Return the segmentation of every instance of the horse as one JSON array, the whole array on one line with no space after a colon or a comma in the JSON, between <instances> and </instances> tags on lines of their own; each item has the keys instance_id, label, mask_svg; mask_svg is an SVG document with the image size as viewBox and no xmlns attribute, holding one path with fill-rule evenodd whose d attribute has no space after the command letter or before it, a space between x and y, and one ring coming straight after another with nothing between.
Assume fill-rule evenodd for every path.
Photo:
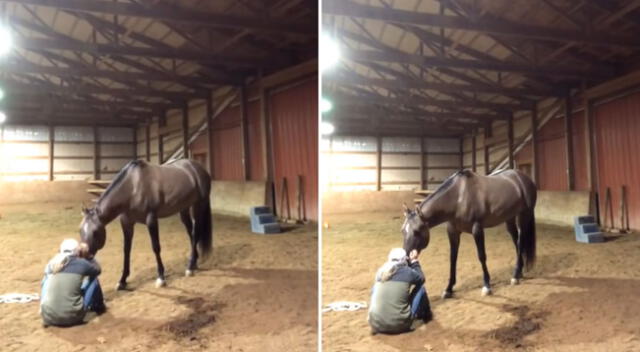
<instances>
[{"instance_id":1,"label":"horse","mask_svg":"<svg viewBox=\"0 0 640 352\"><path fill-rule=\"evenodd\" d=\"M157 263L157 272L156 287L166 286L164 268L160 255L160 250L158 219L170 216L179 212L181 220L187 231L191 246L191 253L185 274L191 277L197 268L198 248L204 259L208 257L212 249L212 224L210 201L211 178L205 169L198 163L187 159L178 159L163 165L154 165L141 160L134 160L125 165L97 201L94 207L87 209L83 207L82 211L83 219L80 225L80 235L82 242L87 244L92 255L104 247L106 239L106 226L118 216L124 236L124 264L121 278L115 289L122 290L127 286L126 280L130 273L130 255L135 223L146 224Z\"/></svg>"},{"instance_id":2,"label":"horse","mask_svg":"<svg viewBox=\"0 0 640 352\"><path fill-rule=\"evenodd\" d=\"M441 297L446 298L453 298L453 288L456 282L456 265L461 233L465 232L473 235L477 249L477 254L483 270L483 287L481 292L483 296L491 294L490 274L487 268L484 235L484 228L493 227L504 222L516 248L516 264L511 281L511 285L517 285L523 277L523 263L527 270L533 268L536 258L536 238L534 209L536 204L536 185L527 175L518 170L502 170L485 177L465 169L457 172L445 180L435 191L411 211L404 203L405 220L402 227L404 242L404 249L409 253L415 249L419 252L427 247L429 242L429 229L446 222L450 248L450 273L448 286Z\"/></svg>"}]
</instances>

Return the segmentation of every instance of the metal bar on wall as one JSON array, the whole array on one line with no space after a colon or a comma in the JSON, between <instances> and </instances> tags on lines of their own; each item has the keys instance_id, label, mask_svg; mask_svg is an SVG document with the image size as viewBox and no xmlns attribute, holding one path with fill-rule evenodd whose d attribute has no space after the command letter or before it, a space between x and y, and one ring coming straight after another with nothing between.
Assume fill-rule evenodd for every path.
<instances>
[{"instance_id":1,"label":"metal bar on wall","mask_svg":"<svg viewBox=\"0 0 640 352\"><path fill-rule=\"evenodd\" d=\"M573 132L572 115L571 98L569 94L565 99L565 118L564 122L565 132L565 139L567 180L568 191L573 191L575 188L574 170L573 149Z\"/></svg>"},{"instance_id":2,"label":"metal bar on wall","mask_svg":"<svg viewBox=\"0 0 640 352\"><path fill-rule=\"evenodd\" d=\"M240 118L241 134L242 141L241 146L241 153L243 169L243 178L246 182L250 177L250 165L251 163L248 156L249 154L249 146L248 119L248 113L247 90L245 84L239 87L240 108L241 120Z\"/></svg>"},{"instance_id":3,"label":"metal bar on wall","mask_svg":"<svg viewBox=\"0 0 640 352\"><path fill-rule=\"evenodd\" d=\"M54 126L50 124L49 129L49 139L48 143L49 153L48 158L49 156L49 162L48 179L49 181L53 181L54 177Z\"/></svg>"}]
</instances>

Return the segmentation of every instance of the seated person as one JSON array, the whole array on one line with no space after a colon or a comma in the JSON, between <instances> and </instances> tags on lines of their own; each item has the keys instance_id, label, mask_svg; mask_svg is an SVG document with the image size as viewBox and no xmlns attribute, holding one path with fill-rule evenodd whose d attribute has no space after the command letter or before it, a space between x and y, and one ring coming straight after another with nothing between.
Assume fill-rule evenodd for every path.
<instances>
[{"instance_id":1,"label":"seated person","mask_svg":"<svg viewBox=\"0 0 640 352\"><path fill-rule=\"evenodd\" d=\"M93 258L89 258L88 246L84 243L80 244L75 239L65 239L60 246L60 252L50 260L45 269L45 276L42 282L42 290L40 304L40 312L45 327L49 325L68 326L82 323L87 311L92 311L101 314L106 310L101 289L97 278L101 271L100 266Z\"/></svg>"},{"instance_id":2,"label":"seated person","mask_svg":"<svg viewBox=\"0 0 640 352\"><path fill-rule=\"evenodd\" d=\"M390 251L387 262L381 266L377 273L372 291L368 320L373 333L400 333L410 331L414 319L421 319L427 323L431 318L431 311L427 293L424 287L425 278L417 258L418 252L414 249L407 258L405 249L395 248Z\"/></svg>"}]
</instances>

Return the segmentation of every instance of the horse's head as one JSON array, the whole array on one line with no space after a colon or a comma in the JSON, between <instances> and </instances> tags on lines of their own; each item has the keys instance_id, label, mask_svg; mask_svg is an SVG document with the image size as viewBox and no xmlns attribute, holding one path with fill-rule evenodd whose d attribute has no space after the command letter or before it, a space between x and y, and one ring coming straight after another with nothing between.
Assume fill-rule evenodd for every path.
<instances>
[{"instance_id":1,"label":"horse's head","mask_svg":"<svg viewBox=\"0 0 640 352\"><path fill-rule=\"evenodd\" d=\"M82 241L88 245L90 254L95 255L97 251L104 247L106 239L106 229L99 219L97 208L84 208L83 206L82 211L83 219L80 225L80 236Z\"/></svg>"},{"instance_id":2,"label":"horse's head","mask_svg":"<svg viewBox=\"0 0 640 352\"><path fill-rule=\"evenodd\" d=\"M403 203L405 219L402 228L402 230L404 241L403 247L408 254L415 249L419 252L426 248L428 245L430 236L428 224L422 220L418 206L413 210L411 210Z\"/></svg>"}]
</instances>

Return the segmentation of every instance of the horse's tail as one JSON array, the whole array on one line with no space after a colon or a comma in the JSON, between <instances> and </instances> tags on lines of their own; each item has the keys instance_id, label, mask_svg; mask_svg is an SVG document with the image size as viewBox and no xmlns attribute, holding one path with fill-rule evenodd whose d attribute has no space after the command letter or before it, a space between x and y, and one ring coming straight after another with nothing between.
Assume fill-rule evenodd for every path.
<instances>
[{"instance_id":1,"label":"horse's tail","mask_svg":"<svg viewBox=\"0 0 640 352\"><path fill-rule=\"evenodd\" d=\"M197 215L195 223L195 231L196 241L199 251L205 260L210 254L213 246L212 223L212 215L208 193L197 206Z\"/></svg>"},{"instance_id":2,"label":"horse's tail","mask_svg":"<svg viewBox=\"0 0 640 352\"><path fill-rule=\"evenodd\" d=\"M521 249L521 255L523 256L525 267L528 271L534 267L536 259L536 237L535 216L533 207L521 212L521 231L520 235Z\"/></svg>"}]
</instances>

